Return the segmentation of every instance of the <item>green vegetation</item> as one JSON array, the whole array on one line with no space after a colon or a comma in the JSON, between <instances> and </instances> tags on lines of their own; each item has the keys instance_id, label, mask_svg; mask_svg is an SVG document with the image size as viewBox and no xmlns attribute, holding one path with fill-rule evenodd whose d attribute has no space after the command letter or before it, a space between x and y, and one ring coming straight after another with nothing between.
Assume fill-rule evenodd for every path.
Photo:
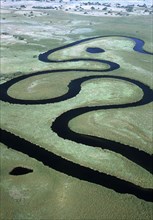
<instances>
[{"instance_id":1,"label":"green vegetation","mask_svg":"<svg viewBox=\"0 0 153 220\"><path fill-rule=\"evenodd\" d=\"M152 218L152 204L139 199L131 195L117 193L104 187L93 184L62 174L46 167L41 163L27 156L1 145L1 198L3 202L1 208L1 215L2 219L60 219L133 219L143 219L148 220ZM146 41L145 50L153 51L153 46L151 36L151 16L147 16L116 18L108 18L82 16L53 11L49 13L49 17L45 12L37 10L32 18L24 15L25 11L2 11L6 20L3 24L3 28L7 30L2 35L2 49L1 62L2 82L20 75L42 70L76 68L108 69L108 65L80 61L69 63L42 63L35 57L50 49L70 43L77 40L92 36L123 35L137 37ZM143 95L141 89L127 82L110 79L100 80L89 80L82 84L82 89L76 97L59 103L43 105L18 105L1 102L1 127L62 157L88 167L120 178L146 188L152 187L152 177L150 173L116 153L91 147L60 138L50 128L51 124L59 115L71 109L83 106L114 104L131 102L139 100ZM10 96L23 99L42 99L55 97L66 93L68 89L67 85L71 80L88 75L108 74L136 79L152 87L152 56L137 53L132 50L133 41L118 37L109 37L88 42L57 52L48 58L53 59L71 59L78 57L104 59L119 63L121 68L110 73L82 72L67 72L48 74L31 77L15 84L8 91ZM103 137L133 146L152 154L152 120L150 120L152 113L152 104L141 107L94 112L83 115L72 120L69 125L74 130L78 132ZM16 166L23 166L33 169L33 173L21 176L10 176L9 172ZM84 51L89 46L98 46L106 50L106 53L92 55ZM18 33L15 27L23 32ZM19 36L23 37L22 41Z\"/></svg>"},{"instance_id":2,"label":"green vegetation","mask_svg":"<svg viewBox=\"0 0 153 220\"><path fill-rule=\"evenodd\" d=\"M2 35L1 40L2 57L1 66L1 73L6 75L11 75L11 74L22 70L22 74L27 74L31 72L41 70L53 68L50 65L39 62L37 59L30 59L35 55L48 50L55 47L61 46L80 39L93 36L110 35L127 35L142 38L146 43L144 48L150 51L153 50L153 46L151 36L152 17L148 16L122 17L123 18L118 17L114 18L108 17L99 17L81 16L72 14L68 14L63 12L51 11L49 17L46 12L40 11L35 11L34 13L35 17L31 18L24 16L25 11L7 11L2 11L6 17L6 23L3 23L3 28L10 34L7 38ZM19 30L22 31L22 37L24 37L24 40L19 40L14 38L13 35L18 35L14 27L18 27ZM10 64L6 65L9 57ZM12 21L9 24L8 21ZM23 59L24 61L24 66L23 63Z\"/></svg>"},{"instance_id":3,"label":"green vegetation","mask_svg":"<svg viewBox=\"0 0 153 220\"><path fill-rule=\"evenodd\" d=\"M82 219L108 219L112 220L120 218L121 219L149 219L152 215L152 203L147 203L127 194L125 195L119 194L106 188L70 177L44 166L37 161L21 153L8 149L3 145L1 143L1 198L3 202L1 204L1 219L18 219L22 220L29 219L33 220L38 219L38 220L47 219ZM19 176L10 176L8 174L12 168L22 165L28 168L32 168L34 172L30 174Z\"/></svg>"}]
</instances>

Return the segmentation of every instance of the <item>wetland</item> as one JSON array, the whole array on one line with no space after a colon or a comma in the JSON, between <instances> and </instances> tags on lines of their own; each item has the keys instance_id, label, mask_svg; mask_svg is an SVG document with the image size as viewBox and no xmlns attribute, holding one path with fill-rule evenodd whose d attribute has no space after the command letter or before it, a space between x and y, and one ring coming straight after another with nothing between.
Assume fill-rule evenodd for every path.
<instances>
[{"instance_id":1,"label":"wetland","mask_svg":"<svg viewBox=\"0 0 153 220\"><path fill-rule=\"evenodd\" d=\"M1 154L2 198L4 202L2 206L2 220L6 215L8 219L59 219L117 219L152 219L152 193L153 183L152 174L152 93L152 68L151 17L135 17L131 27L131 18L118 19L93 17L54 12L51 13L49 19L52 19L52 25L49 24L48 16L44 13L41 17L41 22L47 24L44 28L46 32L41 32L38 36L37 27L30 37L25 30L23 40L13 37L14 33L20 35L19 30L23 20L29 22L24 27L28 29L33 22L37 23L40 17L36 17L30 20L17 11L4 11L2 15L6 17L3 26L4 30L13 30L7 36L3 34L2 48L3 52L2 57L1 110ZM19 168L26 167L30 172L25 175L8 175L14 169ZM92 20L94 24L89 32L85 29ZM111 30L107 26L108 21L110 26L116 24L117 29ZM70 30L74 28L81 31L72 34ZM64 23L67 27L67 34L62 27ZM88 52L88 48L94 48L94 53ZM48 28L58 29L58 33ZM35 201L35 209L31 202ZM5 64L9 58L9 65ZM130 38L120 36L132 36ZM11 24L6 21L12 20ZM145 27L143 32L141 26ZM142 24L138 24L141 19ZM138 47L140 51L136 51Z\"/></svg>"}]
</instances>

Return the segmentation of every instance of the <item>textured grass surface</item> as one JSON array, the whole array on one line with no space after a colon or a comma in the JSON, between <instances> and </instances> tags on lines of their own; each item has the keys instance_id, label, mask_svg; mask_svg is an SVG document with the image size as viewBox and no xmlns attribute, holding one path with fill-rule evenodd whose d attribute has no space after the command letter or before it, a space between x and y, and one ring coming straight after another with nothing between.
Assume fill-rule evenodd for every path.
<instances>
[{"instance_id":1,"label":"textured grass surface","mask_svg":"<svg viewBox=\"0 0 153 220\"><path fill-rule=\"evenodd\" d=\"M106 150L94 149L88 146L75 144L70 141L61 139L49 129L52 121L63 112L71 108L77 107L80 105L97 105L97 103L102 105L107 104L130 102L141 98L142 94L140 89L128 83L121 82L117 80L105 80L101 82L94 80L87 83L85 83L85 89L83 88L79 95L73 99L61 102L61 103L36 106L25 106L7 105L9 104L2 105L2 113L1 111L2 118L1 122L4 127L20 136L24 133L26 139L45 147L47 149L85 166L88 166L97 170L105 172L113 175L117 175L120 179L125 179L143 187L151 187L152 183L152 178L150 174L117 154L110 152ZM80 118L74 119L70 124L76 131L94 135L102 136L109 139L114 139L123 143L129 144L130 141L135 146L137 139L139 140L139 148L150 152L152 148L145 148L151 138L151 131L150 133L151 124L147 114L147 121L143 120L143 122L146 126L144 128L146 135L142 133L142 135L140 140L141 130L138 126L139 131L138 135L133 122L137 123L136 118L137 110L131 119L131 126L128 125L129 119L124 117L125 111L120 110L121 114L116 114L117 109L112 111L109 111L100 113L100 111L95 112L96 116L96 120L91 118L93 113L86 118L83 114ZM128 132L132 132L132 135L127 138ZM137 119L139 123L142 123L138 115ZM98 92L91 92L94 88ZM116 130L117 125L119 130L116 136L117 128ZM90 89L91 95L87 97ZM107 118L102 115L109 114ZM114 95L114 87L117 87ZM27 121L32 121L32 127L31 123L27 123ZM124 131L125 125L127 130L124 133ZM109 119L111 123L107 123ZM150 138L148 140L146 134ZM114 113L114 117L113 117L112 112ZM117 119L113 118L117 117Z\"/></svg>"},{"instance_id":2,"label":"textured grass surface","mask_svg":"<svg viewBox=\"0 0 153 220\"><path fill-rule=\"evenodd\" d=\"M148 50L152 52L153 48L151 36L152 30L152 17L150 16L126 17L122 18L118 18L81 16L72 14L68 14L63 12L55 12L57 11L47 12L40 11L34 12L34 17L30 17L23 15L25 14L29 15L31 13L27 11L17 11L2 10L2 18L5 18L1 26L1 30L2 34L1 39L1 51L2 49L1 58L1 73L6 76L18 72L25 73L27 74L31 72L50 68L50 65L42 63L38 61L37 57L33 58L33 56L37 56L41 52L47 51L49 49L63 45L74 41L80 39L87 37L91 37L100 35L129 35L135 37L142 38L146 42L145 47ZM52 64L52 68L57 68L57 65ZM25 40L19 40L19 36L23 37ZM4 35L3 33L8 33L8 35ZM9 58L9 66L7 64ZM18 36L17 39L13 36ZM24 59L24 65L22 64Z\"/></svg>"},{"instance_id":3,"label":"textured grass surface","mask_svg":"<svg viewBox=\"0 0 153 220\"><path fill-rule=\"evenodd\" d=\"M21 220L29 219L33 220L35 219L44 220L53 219L98 219L112 219L110 220L119 219L148 219L152 218L152 203L147 203L127 194L123 195L113 192L113 191L103 187L73 178L55 171L44 166L35 160L18 152L8 149L3 145L1 143L1 198L2 202L0 207L1 211L1 219L23 219ZM33 169L33 173L21 176L10 176L8 174L13 167L19 166L21 165Z\"/></svg>"},{"instance_id":4,"label":"textured grass surface","mask_svg":"<svg viewBox=\"0 0 153 220\"><path fill-rule=\"evenodd\" d=\"M46 167L41 163L18 152L8 149L1 144L1 202L1 213L2 219L69 219L152 219L152 204L139 199L131 195L123 195L103 187L76 179L60 173ZM85 166L116 176L144 187L151 187L153 182L152 177L147 171L119 155L109 151L74 143L60 138L50 130L51 123L61 114L70 109L82 106L116 103L132 102L141 98L143 92L134 85L128 83L109 79L111 80L91 80L83 84L81 92L74 98L60 103L34 106L26 105L17 105L1 102L1 127L11 132L63 157ZM48 64L40 62L37 58L38 54L55 47L61 46L80 39L93 36L115 34L131 36L141 38L146 42L145 49L152 50L151 37L151 16L142 17L112 18L88 17L57 12L53 12L48 15L38 11L33 18L27 17L17 11L7 11L2 16L7 18L3 21L2 30L10 33L2 38L2 59L1 64L2 82L15 76L48 69L73 68L75 64ZM152 104L135 108L110 110L106 112L101 111L85 114L71 121L69 126L78 132L100 136L134 146L147 152L152 153L151 145L152 141ZM102 48L109 50L101 55L91 55L91 56L116 62L120 64L121 68L109 74L128 77L139 80L153 88L152 81L152 57L134 52L126 46L132 46L132 42L126 40L118 41L119 37L100 40L97 45L102 44ZM67 92L67 85L70 80L87 75L96 75L101 73L64 72L42 76L33 77L16 84L9 89L9 93L12 97L27 99L40 99L54 97ZM16 166L23 166L33 169L33 173L21 176L10 176L9 172ZM54 58L74 58L72 49L55 54ZM88 46L82 43L78 48L78 56L85 57L89 55L83 50ZM99 66L87 63L89 68L107 68L103 65ZM85 62L77 62L76 68L85 67ZM24 36L24 41L19 40L12 35ZM96 41L92 41L89 46L95 45Z\"/></svg>"},{"instance_id":5,"label":"textured grass surface","mask_svg":"<svg viewBox=\"0 0 153 220\"><path fill-rule=\"evenodd\" d=\"M153 107L151 104L142 107L138 107L126 109L120 109L104 111L96 111L91 113L87 113L76 118L71 121L69 125L73 130L82 133L94 135L108 139L114 140L137 148L147 152L151 154L153 153L152 142L152 123L153 125L152 116L152 111ZM145 110L145 115L144 113Z\"/></svg>"},{"instance_id":6,"label":"textured grass surface","mask_svg":"<svg viewBox=\"0 0 153 220\"><path fill-rule=\"evenodd\" d=\"M53 55L51 55L50 54L49 59L54 60L74 59L77 58L95 58L102 59L103 57L103 53L96 54L92 54L85 51L89 47L99 47L103 49L107 52L107 50L116 51L116 50L119 51L133 51L134 42L125 38L121 37L105 37L98 39L90 40L80 44L69 48L63 49L53 53Z\"/></svg>"}]
</instances>

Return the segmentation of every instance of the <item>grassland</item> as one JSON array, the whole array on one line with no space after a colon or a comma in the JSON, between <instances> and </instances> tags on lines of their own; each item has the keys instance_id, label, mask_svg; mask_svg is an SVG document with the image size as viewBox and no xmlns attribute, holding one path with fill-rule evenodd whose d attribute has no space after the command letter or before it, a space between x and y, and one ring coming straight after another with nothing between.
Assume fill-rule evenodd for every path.
<instances>
[{"instance_id":1,"label":"grassland","mask_svg":"<svg viewBox=\"0 0 153 220\"><path fill-rule=\"evenodd\" d=\"M48 168L41 163L27 156L1 145L1 202L1 215L2 219L104 219L149 219L153 218L152 204L127 194L123 195L103 187L76 179ZM99 171L124 179L142 187L148 188L153 187L153 180L151 174L118 154L109 151L91 147L60 138L50 128L52 122L61 114L67 110L84 106L127 103L139 100L143 95L141 89L129 83L110 79L104 80L91 80L82 84L82 89L76 97L59 103L32 106L28 105L17 105L1 102L1 127L50 151L67 159ZM146 42L145 49L152 52L153 48L151 35L152 31L151 27L152 21L150 16L129 17L124 18L94 17L82 16L56 12L48 13L41 11L35 11L33 17L28 17L18 11L4 11L2 13L3 22L2 29L2 56L1 64L2 82L20 75L42 70L72 68L86 68L85 63L81 62L68 64L60 64L56 63L46 64L38 60L38 55L52 48L64 45L74 41L88 37L102 35L126 35L141 38ZM152 154L152 104L141 107L92 112L73 119L68 126L79 133L90 134L110 139L136 147ZM70 59L78 56L89 58L89 54L84 51L87 46L99 45L107 51L100 55L90 55L100 59L104 59L119 63L121 68L109 73L112 75L123 76L139 80L153 88L152 79L152 59L150 55L139 54L132 51L133 42L114 37L101 39L90 43L78 45L73 55L73 48L58 52L48 58L53 59ZM15 84L9 89L8 94L16 98L27 99L43 99L62 95L68 90L67 85L70 80L84 76L102 74L93 72L78 72L72 71L31 77ZM16 166L23 166L33 169L33 173L21 176L10 176L9 172ZM106 69L107 65L94 65L88 61L87 68Z\"/></svg>"}]
</instances>

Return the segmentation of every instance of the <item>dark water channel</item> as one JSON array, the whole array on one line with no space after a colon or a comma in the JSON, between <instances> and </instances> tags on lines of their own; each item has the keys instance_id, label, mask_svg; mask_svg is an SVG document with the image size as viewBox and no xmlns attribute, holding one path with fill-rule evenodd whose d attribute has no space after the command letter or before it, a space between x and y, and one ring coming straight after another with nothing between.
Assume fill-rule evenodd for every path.
<instances>
[{"instance_id":1,"label":"dark water channel","mask_svg":"<svg viewBox=\"0 0 153 220\"><path fill-rule=\"evenodd\" d=\"M98 47L88 47L86 50L87 52L92 53L101 53L106 51Z\"/></svg>"},{"instance_id":2,"label":"dark water channel","mask_svg":"<svg viewBox=\"0 0 153 220\"><path fill-rule=\"evenodd\" d=\"M111 78L129 82L141 88L143 92L143 96L142 99L132 103L127 103L123 104L87 107L83 107L70 110L57 117L51 126L52 130L57 133L59 137L87 145L90 147L99 147L103 149L108 149L120 154L152 173L153 160L152 156L143 151L141 151L136 148L113 141L88 135L80 134L71 131L68 125L70 120L78 116L87 112L102 110L135 107L147 104L153 101L153 91L146 85L136 80L125 77L109 75L96 75L79 78L71 81L68 85L69 89L67 93L59 97L42 100L23 100L10 97L7 92L10 86L20 81L36 75L72 71L80 71L91 72L91 69L61 69L57 70L42 71L15 78L1 85L0 86L1 93L0 94L0 99L6 102L17 104L32 104L30 105L53 103L66 100L76 96L80 92L82 83L88 80L102 78ZM134 184L110 175L103 173L99 173L99 172L64 159L44 149L2 129L1 130L1 142L8 146L8 147L24 153L37 160L43 162L43 164L56 170L80 179L90 182L95 183L114 190L120 193L127 193L132 194L143 200L152 201L153 197L153 189L145 189ZM64 62L87 61L101 63L105 63L109 65L108 70L94 70L94 72L109 72L118 69L120 66L116 63L109 61L97 59L86 59L82 58L56 61L58 60L49 60L48 56L56 51L76 45L83 42L87 42L91 40L101 38L99 37L94 37L74 42L70 44L50 50L38 56L40 60L46 62L54 62L59 63ZM134 50L140 53L151 54L143 49L144 42L138 38L127 37L135 42ZM103 49L100 48L104 53Z\"/></svg>"},{"instance_id":3,"label":"dark water channel","mask_svg":"<svg viewBox=\"0 0 153 220\"><path fill-rule=\"evenodd\" d=\"M19 175L23 175L33 172L33 170L28 168L22 167L16 167L10 172L8 173L11 175L18 176Z\"/></svg>"}]
</instances>

